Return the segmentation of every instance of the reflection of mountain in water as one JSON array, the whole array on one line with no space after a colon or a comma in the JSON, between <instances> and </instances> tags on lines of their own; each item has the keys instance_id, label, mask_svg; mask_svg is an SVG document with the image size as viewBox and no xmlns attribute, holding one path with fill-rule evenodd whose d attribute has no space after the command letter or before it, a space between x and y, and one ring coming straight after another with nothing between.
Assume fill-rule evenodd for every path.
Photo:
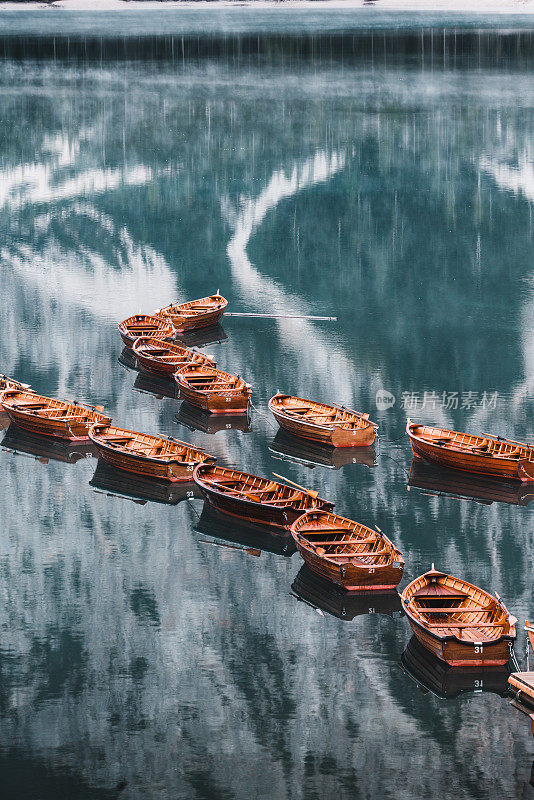
<instances>
[{"instance_id":1,"label":"reflection of mountain in water","mask_svg":"<svg viewBox=\"0 0 534 800\"><path fill-rule=\"evenodd\" d=\"M335 499L339 512L383 528L403 550L411 575L439 556L440 564L499 590L516 615L525 614L531 601L528 575L534 554L528 509L500 504L451 503L405 491L410 459L407 441L392 442L404 428L401 390L496 390L519 401L506 407L503 428L529 430L528 395L532 377L529 336L531 251L528 176L532 127L527 110L534 96L529 71L522 72L521 38L511 72L461 70L435 39L440 71L426 46L424 63L396 49L393 69L383 57L379 70L364 39L363 58L346 71L324 39L301 60L297 46L279 71L283 45L259 69L228 54L221 72L216 59L184 64L181 50L156 64L31 64L6 60L0 64L3 201L0 217L2 239L1 368L41 391L104 403L118 425L171 433L177 403L132 392L133 378L116 363L122 346L114 323L128 313L220 287L233 309L338 315L336 326L228 319L225 345L213 348L221 368L240 369L254 387L257 413L249 436L232 429L213 438L223 458L268 476L274 469L267 447L274 434L265 414L266 401L278 387L372 411L375 391L385 386L398 396L395 407L381 415L380 455L375 470L314 470L314 488ZM125 796L288 796L423 797L446 785L451 796L516 797L522 789L516 763L526 763L526 737L501 700L485 693L475 705L416 703L405 678L394 669L407 637L406 628L377 615L347 626L319 617L287 595L297 567L265 545L260 559L198 543L196 503L130 503L90 488L94 463L36 465L2 452L2 563L0 733L16 746L100 791L127 781ZM459 409L456 416L484 431L496 413ZM307 468L295 463L289 476L305 484ZM216 538L245 537L223 523ZM503 165L523 176L514 191ZM434 416L449 424L456 414L437 408Z\"/></svg>"}]
</instances>

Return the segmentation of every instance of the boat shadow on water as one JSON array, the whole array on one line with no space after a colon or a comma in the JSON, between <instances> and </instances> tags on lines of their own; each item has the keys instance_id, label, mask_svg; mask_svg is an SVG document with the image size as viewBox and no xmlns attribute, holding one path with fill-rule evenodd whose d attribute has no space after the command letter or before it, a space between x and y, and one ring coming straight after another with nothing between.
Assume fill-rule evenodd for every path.
<instances>
[{"instance_id":1,"label":"boat shadow on water","mask_svg":"<svg viewBox=\"0 0 534 800\"><path fill-rule=\"evenodd\" d=\"M319 466L337 470L347 465L354 464L361 464L371 468L377 465L375 449L371 446L336 448L300 439L280 429L269 447L270 452L286 461L296 462L312 469Z\"/></svg>"},{"instance_id":2,"label":"boat shadow on water","mask_svg":"<svg viewBox=\"0 0 534 800\"><path fill-rule=\"evenodd\" d=\"M412 459L407 488L417 488L422 492L447 497L458 500L471 500L481 504L490 505L495 502L524 506L528 505L534 498L534 484L517 481L474 475L448 468L443 468L418 459Z\"/></svg>"},{"instance_id":3,"label":"boat shadow on water","mask_svg":"<svg viewBox=\"0 0 534 800\"><path fill-rule=\"evenodd\" d=\"M507 679L511 673L510 663L500 667L457 667L449 666L443 661L434 656L422 646L414 635L408 643L400 659L400 665L403 670L425 694L429 692L442 699L453 699L464 693L492 692L504 698L512 695Z\"/></svg>"},{"instance_id":4,"label":"boat shadow on water","mask_svg":"<svg viewBox=\"0 0 534 800\"><path fill-rule=\"evenodd\" d=\"M374 614L379 614L397 618L403 616L399 594L396 590L384 591L362 591L355 593L349 593L311 571L307 566L303 565L296 576L291 587L293 595L296 599L302 601L311 606L345 621L350 621L359 616Z\"/></svg>"},{"instance_id":5,"label":"boat shadow on water","mask_svg":"<svg viewBox=\"0 0 534 800\"><path fill-rule=\"evenodd\" d=\"M136 357L131 348L125 346L121 352L118 358L119 363L128 370L132 370L139 371L139 366Z\"/></svg>"},{"instance_id":6,"label":"boat shadow on water","mask_svg":"<svg viewBox=\"0 0 534 800\"><path fill-rule=\"evenodd\" d=\"M197 430L209 434L214 434L223 430L235 430L246 433L251 431L251 422L249 414L246 413L227 416L221 415L215 415L191 405L188 401L184 400L181 404L175 419L177 423L186 427L190 430Z\"/></svg>"},{"instance_id":7,"label":"boat shadow on water","mask_svg":"<svg viewBox=\"0 0 534 800\"><path fill-rule=\"evenodd\" d=\"M153 395L159 399L165 398L176 399L179 397L179 390L174 380L156 376L140 370L137 375L133 386L134 390L139 392Z\"/></svg>"},{"instance_id":8,"label":"boat shadow on water","mask_svg":"<svg viewBox=\"0 0 534 800\"><path fill-rule=\"evenodd\" d=\"M5 450L34 457L42 463L46 464L50 460L58 461L66 463L75 463L83 459L97 457L96 448L89 442L74 442L31 433L26 431L11 423L7 429L0 445Z\"/></svg>"},{"instance_id":9,"label":"boat shadow on water","mask_svg":"<svg viewBox=\"0 0 534 800\"><path fill-rule=\"evenodd\" d=\"M217 539L221 539L234 545L240 545L240 549L254 549L288 557L297 551L291 536L288 531L273 532L273 529L256 523L249 523L239 520L217 511L206 501L203 506L201 514L195 527L197 532ZM218 545L216 541L211 544Z\"/></svg>"},{"instance_id":10,"label":"boat shadow on water","mask_svg":"<svg viewBox=\"0 0 534 800\"><path fill-rule=\"evenodd\" d=\"M99 460L94 474L89 483L95 490L104 492L107 494L131 500L144 506L147 502L154 502L175 505L184 500L202 497L199 491L193 482L171 482L142 476L120 470L108 465L104 461Z\"/></svg>"},{"instance_id":11,"label":"boat shadow on water","mask_svg":"<svg viewBox=\"0 0 534 800\"><path fill-rule=\"evenodd\" d=\"M219 323L197 330L193 330L177 335L176 342L186 347L201 347L221 343L227 339L228 337L224 329L220 323Z\"/></svg>"}]
</instances>

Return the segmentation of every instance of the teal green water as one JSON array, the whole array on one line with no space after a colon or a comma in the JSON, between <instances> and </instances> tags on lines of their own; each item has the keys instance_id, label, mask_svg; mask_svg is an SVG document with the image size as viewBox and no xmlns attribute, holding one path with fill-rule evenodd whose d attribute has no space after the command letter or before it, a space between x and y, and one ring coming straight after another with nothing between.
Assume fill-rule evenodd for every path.
<instances>
[{"instance_id":1,"label":"teal green water","mask_svg":"<svg viewBox=\"0 0 534 800\"><path fill-rule=\"evenodd\" d=\"M18 36L2 21L0 152L0 369L44 393L102 404L119 425L183 437L229 463L260 474L282 473L334 500L340 513L383 529L401 548L407 561L402 586L432 563L499 594L519 620L517 658L526 666L522 621L534 612L532 495L528 487L492 485L411 467L410 446L403 435L407 415L463 430L488 431L534 442L534 293L533 289L534 101L532 32L488 32L442 29L354 31L340 17L325 24L329 32L298 36L289 26L270 29L264 19L241 35L164 34L134 37ZM6 427L2 436L0 506L0 756L5 796L11 798L394 798L529 798L533 748L528 719L508 705L505 673L451 675L430 662L410 643L410 628L392 597L349 600L330 593L307 575L289 544L210 515L191 488L168 492L98 467L90 448L54 446ZM122 354L115 322L132 313L219 289L233 311L337 316L337 322L228 318L199 346L254 385L252 419L222 425L191 412L166 385L155 385ZM374 452L331 455L278 434L265 406L276 389L367 410L381 427ZM377 392L396 401L390 408L377 407Z\"/></svg>"}]
</instances>

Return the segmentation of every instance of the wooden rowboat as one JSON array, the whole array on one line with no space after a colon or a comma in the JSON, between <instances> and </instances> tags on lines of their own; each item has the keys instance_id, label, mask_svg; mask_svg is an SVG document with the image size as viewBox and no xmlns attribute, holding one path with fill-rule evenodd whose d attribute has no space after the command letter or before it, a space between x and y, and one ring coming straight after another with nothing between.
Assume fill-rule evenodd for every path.
<instances>
[{"instance_id":1,"label":"wooden rowboat","mask_svg":"<svg viewBox=\"0 0 534 800\"><path fill-rule=\"evenodd\" d=\"M165 307L155 311L154 315L169 320L178 334L216 324L222 316L228 304L227 300L218 292L214 295L184 303L172 303Z\"/></svg>"},{"instance_id":2,"label":"wooden rowboat","mask_svg":"<svg viewBox=\"0 0 534 800\"><path fill-rule=\"evenodd\" d=\"M269 408L279 425L290 433L306 439L336 447L345 447L368 446L375 441L377 425L369 420L368 415L340 407L318 403L298 397L283 394L278 391L276 395L269 400Z\"/></svg>"},{"instance_id":3,"label":"wooden rowboat","mask_svg":"<svg viewBox=\"0 0 534 800\"><path fill-rule=\"evenodd\" d=\"M33 433L67 439L72 441L87 440L89 428L97 422L109 423L112 419L99 412L103 410L102 406L88 407L66 401L53 399L27 390L7 389L0 397L0 403L12 422Z\"/></svg>"},{"instance_id":4,"label":"wooden rowboat","mask_svg":"<svg viewBox=\"0 0 534 800\"><path fill-rule=\"evenodd\" d=\"M124 320L118 324L118 328L123 341L127 347L132 348L134 343L139 337L148 336L159 339L172 338L175 336L175 331L169 320L150 315L142 314L136 314Z\"/></svg>"},{"instance_id":5,"label":"wooden rowboat","mask_svg":"<svg viewBox=\"0 0 534 800\"><path fill-rule=\"evenodd\" d=\"M114 467L133 473L170 481L191 481L194 466L205 462L212 463L215 459L204 452L180 441L156 435L145 434L116 427L108 424L95 424L89 431L89 437L98 450L99 457Z\"/></svg>"},{"instance_id":6,"label":"wooden rowboat","mask_svg":"<svg viewBox=\"0 0 534 800\"><path fill-rule=\"evenodd\" d=\"M0 375L0 394L7 389L15 389L32 391L29 386L29 385L21 383L4 375ZM10 420L6 412L0 408L0 430L3 430L9 426Z\"/></svg>"},{"instance_id":7,"label":"wooden rowboat","mask_svg":"<svg viewBox=\"0 0 534 800\"><path fill-rule=\"evenodd\" d=\"M13 379L4 375L0 374L0 393L7 389L30 390L30 386Z\"/></svg>"},{"instance_id":8,"label":"wooden rowboat","mask_svg":"<svg viewBox=\"0 0 534 800\"><path fill-rule=\"evenodd\" d=\"M140 366L149 373L164 377L171 378L175 372L189 364L204 364L215 367L216 363L212 357L154 337L142 336L134 342L132 349Z\"/></svg>"},{"instance_id":9,"label":"wooden rowboat","mask_svg":"<svg viewBox=\"0 0 534 800\"><path fill-rule=\"evenodd\" d=\"M534 448L527 444L487 434L481 435L472 435L451 430L415 423L408 419L407 430L414 456L447 467L479 474L523 481L534 481Z\"/></svg>"},{"instance_id":10,"label":"wooden rowboat","mask_svg":"<svg viewBox=\"0 0 534 800\"><path fill-rule=\"evenodd\" d=\"M247 411L253 389L241 377L204 365L188 365L175 373L175 379L181 391L182 396L192 404L213 414L241 414Z\"/></svg>"},{"instance_id":11,"label":"wooden rowboat","mask_svg":"<svg viewBox=\"0 0 534 800\"><path fill-rule=\"evenodd\" d=\"M377 591L394 589L401 580L404 566L404 559L401 553L379 529L374 530L351 520L329 512L312 510L304 514L295 521L291 527L291 532L301 556L312 571L349 591Z\"/></svg>"},{"instance_id":12,"label":"wooden rowboat","mask_svg":"<svg viewBox=\"0 0 534 800\"><path fill-rule=\"evenodd\" d=\"M494 596L470 583L434 569L433 564L431 570L412 581L402 592L401 601L414 633L424 647L451 666L499 666L507 663L513 651L513 643L516 637L515 624L517 620L508 611L498 596Z\"/></svg>"},{"instance_id":13,"label":"wooden rowboat","mask_svg":"<svg viewBox=\"0 0 534 800\"><path fill-rule=\"evenodd\" d=\"M333 504L318 497L316 492L293 487L234 469L220 467L208 464L196 466L193 472L193 480L199 487L204 497L217 509L238 518L279 528L288 529L296 519L309 509L318 508L333 509Z\"/></svg>"}]
</instances>

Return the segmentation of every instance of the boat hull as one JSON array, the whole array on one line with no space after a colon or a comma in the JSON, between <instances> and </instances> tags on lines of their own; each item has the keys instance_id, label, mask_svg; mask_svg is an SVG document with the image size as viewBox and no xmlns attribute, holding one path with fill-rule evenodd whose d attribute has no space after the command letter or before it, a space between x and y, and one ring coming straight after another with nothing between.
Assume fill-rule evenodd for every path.
<instances>
[{"instance_id":1,"label":"boat hull","mask_svg":"<svg viewBox=\"0 0 534 800\"><path fill-rule=\"evenodd\" d=\"M282 429L295 436L314 442L333 447L366 447L372 445L376 437L376 430L374 425L370 424L366 427L353 430L345 430L337 426L329 427L316 425L311 423L289 418L271 406L271 411L277 422Z\"/></svg>"},{"instance_id":2,"label":"boat hull","mask_svg":"<svg viewBox=\"0 0 534 800\"><path fill-rule=\"evenodd\" d=\"M212 393L206 394L192 389L176 377L176 380L180 388L181 396L191 404L212 414L243 414L247 412L250 400L249 395L244 393L226 393L222 390L221 393Z\"/></svg>"},{"instance_id":3,"label":"boat hull","mask_svg":"<svg viewBox=\"0 0 534 800\"><path fill-rule=\"evenodd\" d=\"M509 660L513 651L514 637L505 635L494 641L474 642L462 642L455 636L440 637L434 634L414 620L405 606L403 607L413 632L422 646L441 660L454 667L487 667L504 666Z\"/></svg>"},{"instance_id":4,"label":"boat hull","mask_svg":"<svg viewBox=\"0 0 534 800\"><path fill-rule=\"evenodd\" d=\"M167 314L165 316L171 323L179 335L211 326L217 324L223 315L226 307L226 306L218 309L190 317L183 317L179 315Z\"/></svg>"},{"instance_id":5,"label":"boat hull","mask_svg":"<svg viewBox=\"0 0 534 800\"><path fill-rule=\"evenodd\" d=\"M18 412L13 409L5 409L11 422L29 432L43 436L48 436L70 441L85 441L89 442L89 429L97 420L66 422L59 419L50 419L30 414ZM108 418L102 417L97 421L112 421Z\"/></svg>"},{"instance_id":6,"label":"boat hull","mask_svg":"<svg viewBox=\"0 0 534 800\"><path fill-rule=\"evenodd\" d=\"M115 451L94 441L99 457L109 465L115 468L127 472L170 482L191 482L194 465L175 462L163 462L156 459L149 459L131 454Z\"/></svg>"},{"instance_id":7,"label":"boat hull","mask_svg":"<svg viewBox=\"0 0 534 800\"><path fill-rule=\"evenodd\" d=\"M349 592L374 591L384 591L396 589L401 579L403 572L403 563L399 566L388 565L360 566L350 563L337 565L311 552L297 540L296 544L300 554L308 567L316 574L328 580Z\"/></svg>"},{"instance_id":8,"label":"boat hull","mask_svg":"<svg viewBox=\"0 0 534 800\"><path fill-rule=\"evenodd\" d=\"M206 485L198 483L198 485L203 496L215 509L239 519L276 528L288 530L291 526L303 513L302 509L288 507L278 508L274 506L229 496L219 492L210 490Z\"/></svg>"},{"instance_id":9,"label":"boat hull","mask_svg":"<svg viewBox=\"0 0 534 800\"><path fill-rule=\"evenodd\" d=\"M534 480L534 463L520 460L472 453L461 452L426 441L419 437L413 435L408 428L408 433L414 457L445 467L476 474L526 482Z\"/></svg>"}]
</instances>

